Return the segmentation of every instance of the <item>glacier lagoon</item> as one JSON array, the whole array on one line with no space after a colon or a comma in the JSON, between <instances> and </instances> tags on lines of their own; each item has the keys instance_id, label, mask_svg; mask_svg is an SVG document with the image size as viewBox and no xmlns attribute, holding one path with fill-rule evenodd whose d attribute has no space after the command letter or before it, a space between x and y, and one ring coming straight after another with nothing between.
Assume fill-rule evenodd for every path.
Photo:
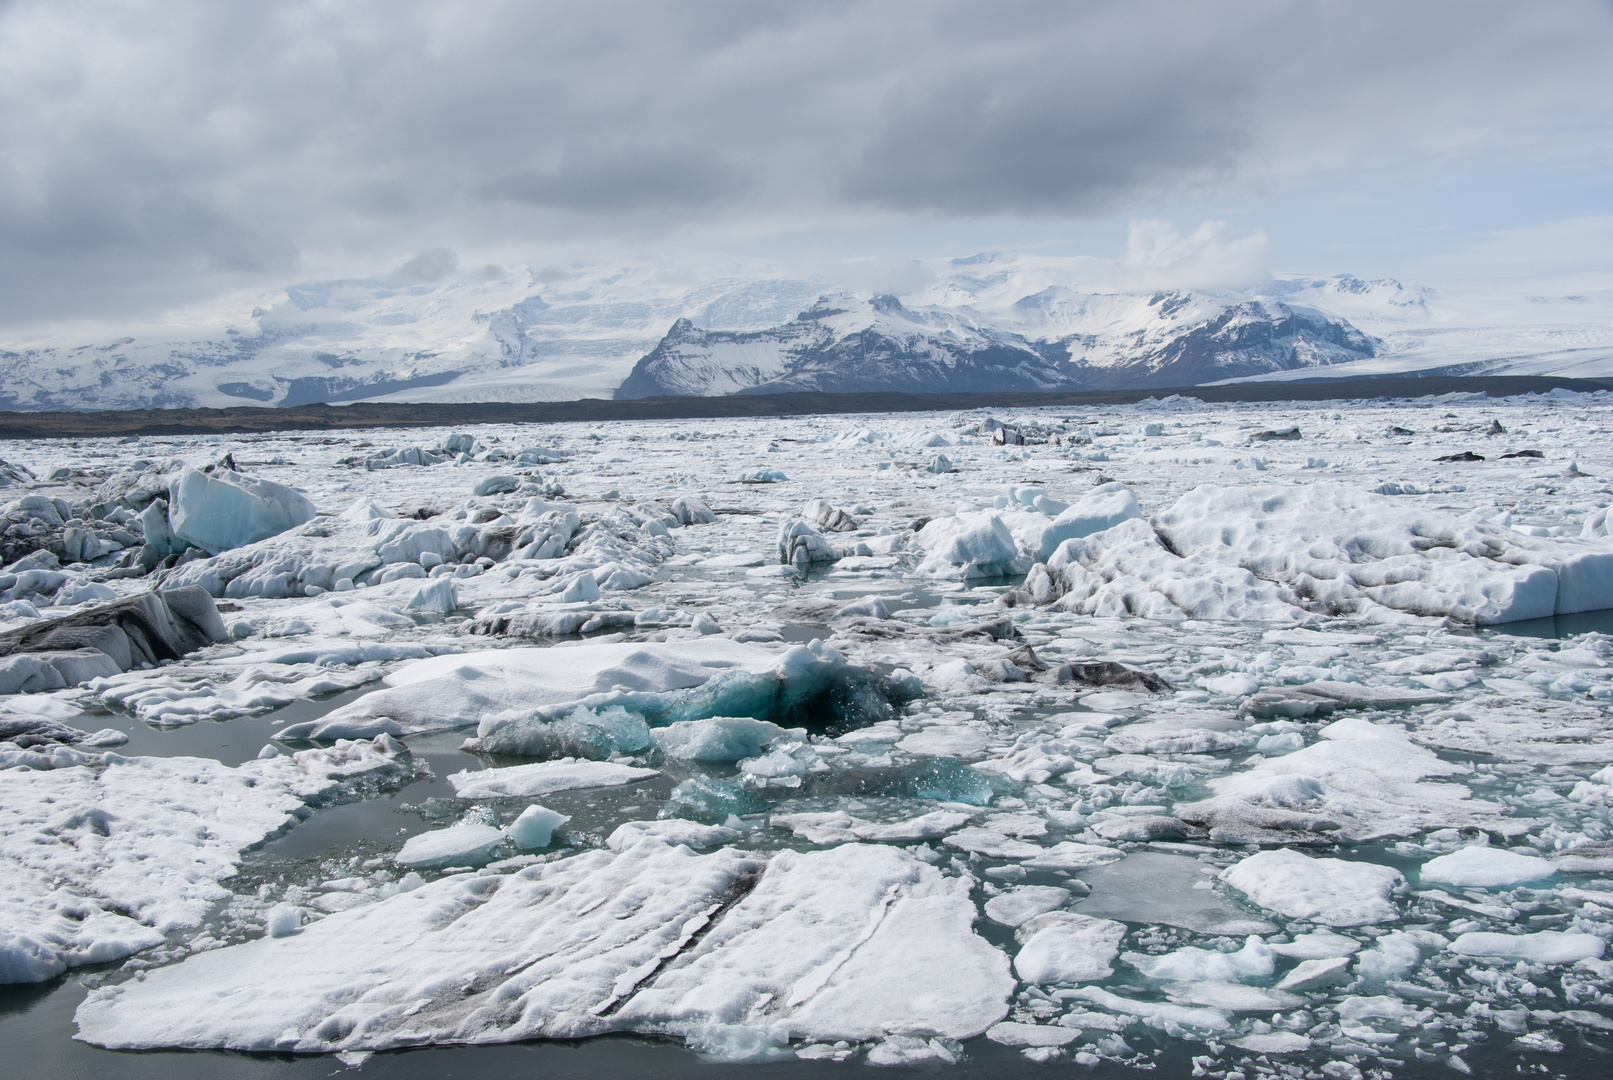
<instances>
[{"instance_id":1,"label":"glacier lagoon","mask_svg":"<svg viewBox=\"0 0 1613 1080\"><path fill-rule=\"evenodd\" d=\"M921 1063L966 1072L1046 1065L1341 1076L1523 1067L1588 1076L1613 1027L1607 796L1613 792L1607 592L1613 585L1605 395L1247 406L1173 400L1106 409L633 424L7 444L1 455L32 470L6 512L80 555L10 585L8 630L162 587L199 586L217 598L225 639L178 659L6 697L9 715L41 732L5 748L8 1014L46 1059L237 1069L557 1068L543 1039L596 1069L702 1070L712 1060L826 1069ZM305 491L320 515L267 539L153 564L133 523L183 474L228 454L245 475ZM535 803L565 818L542 849L520 848L515 820ZM111 1053L98 1048L233 1050L229 1058ZM399 861L416 836L441 844L447 861ZM54 527L21 502L61 498Z\"/></svg>"}]
</instances>

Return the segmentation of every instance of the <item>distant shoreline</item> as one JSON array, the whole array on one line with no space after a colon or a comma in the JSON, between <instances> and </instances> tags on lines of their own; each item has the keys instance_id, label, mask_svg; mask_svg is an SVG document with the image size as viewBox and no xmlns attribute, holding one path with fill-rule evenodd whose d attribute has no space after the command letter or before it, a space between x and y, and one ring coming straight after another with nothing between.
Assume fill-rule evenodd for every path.
<instances>
[{"instance_id":1,"label":"distant shoreline","mask_svg":"<svg viewBox=\"0 0 1613 1080\"><path fill-rule=\"evenodd\" d=\"M1580 392L1613 391L1613 380L1526 376L1446 377L1387 376L1370 378L1146 388L1087 392L1050 392L911 394L897 392L744 394L721 397L670 397L623 400L599 399L528 403L368 403L304 405L281 409L270 407L120 410L73 412L0 412L0 439L32 439L244 433L288 431L339 431L387 427L427 427L490 424L722 419L729 418L1123 405L1180 394L1213 403L1414 398L1452 393L1482 393L1495 398L1564 389Z\"/></svg>"}]
</instances>

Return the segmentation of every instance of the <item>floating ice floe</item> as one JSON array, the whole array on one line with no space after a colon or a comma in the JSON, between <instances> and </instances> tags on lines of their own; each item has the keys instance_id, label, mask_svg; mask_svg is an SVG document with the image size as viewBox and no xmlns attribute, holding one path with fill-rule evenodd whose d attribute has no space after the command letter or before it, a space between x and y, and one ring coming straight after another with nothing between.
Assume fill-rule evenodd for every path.
<instances>
[{"instance_id":1,"label":"floating ice floe","mask_svg":"<svg viewBox=\"0 0 1613 1080\"><path fill-rule=\"evenodd\" d=\"M0 898L0 982L38 982L71 967L116 960L165 941L167 934L196 927L215 904L231 896L221 882L234 874L242 852L288 824L307 805L357 797L410 776L413 767L402 747L384 738L250 761L232 769L198 757L134 758L69 750L8 755L0 763L0 877L7 885Z\"/></svg>"},{"instance_id":2,"label":"floating ice floe","mask_svg":"<svg viewBox=\"0 0 1613 1080\"><path fill-rule=\"evenodd\" d=\"M586 645L564 649L508 649L440 657L407 665L385 677L387 686L328 714L324 723L354 725L363 720L396 723L405 733L476 727L480 738L491 738L510 725L549 722L580 707L598 710L617 706L657 724L718 717L786 718L799 706L837 687L866 691L859 700L870 711L890 708L886 701L905 692L875 674L848 664L841 655L823 645L792 647L779 654L716 637L696 641Z\"/></svg>"},{"instance_id":3,"label":"floating ice floe","mask_svg":"<svg viewBox=\"0 0 1613 1080\"><path fill-rule=\"evenodd\" d=\"M1269 850L1252 855L1224 871L1219 878L1262 907L1289 918L1310 920L1327 926L1342 927L1363 925L1395 919L1399 913L1392 899L1396 889L1405 887L1404 877L1396 870L1376 864L1328 858L1313 858L1290 850Z\"/></svg>"},{"instance_id":4,"label":"floating ice floe","mask_svg":"<svg viewBox=\"0 0 1613 1080\"><path fill-rule=\"evenodd\" d=\"M105 1047L202 1047L310 1052L388 1048L431 1042L505 1042L536 1038L575 1038L615 1030L709 1038L710 1024L769 1032L778 1025L798 1039L864 1041L917 1030L953 1040L977 1036L1005 1017L1012 984L1006 958L971 931L974 912L966 880L948 878L899 849L852 844L812 853L781 852L769 858L727 847L707 856L648 840L613 853L593 851L511 873L453 877L315 922L294 936L261 940L197 955L135 981L93 992L77 1013L81 1038Z\"/></svg>"},{"instance_id":5,"label":"floating ice floe","mask_svg":"<svg viewBox=\"0 0 1613 1080\"><path fill-rule=\"evenodd\" d=\"M606 787L632 783L659 775L656 770L632 767L611 762L562 759L477 771L468 771L452 774L448 777L460 799L475 799L518 797L532 797L581 788Z\"/></svg>"},{"instance_id":6,"label":"floating ice floe","mask_svg":"<svg viewBox=\"0 0 1613 1080\"><path fill-rule=\"evenodd\" d=\"M1504 814L1503 805L1473 798L1468 786L1429 778L1463 775L1471 771L1413 743L1400 728L1350 717L1325 726L1317 741L1297 751L1266 759L1246 770L1209 781L1213 798L1175 807L1181 819L1208 828L1212 839L1252 841L1280 838L1288 842L1344 837L1354 840L1407 835L1444 825L1490 823Z\"/></svg>"},{"instance_id":7,"label":"floating ice floe","mask_svg":"<svg viewBox=\"0 0 1613 1080\"><path fill-rule=\"evenodd\" d=\"M1514 885L1553 876L1557 868L1548 860L1540 857L1488 846L1472 846L1428 861L1419 870L1419 879L1424 882L1448 884L1460 887L1493 887Z\"/></svg>"}]
</instances>

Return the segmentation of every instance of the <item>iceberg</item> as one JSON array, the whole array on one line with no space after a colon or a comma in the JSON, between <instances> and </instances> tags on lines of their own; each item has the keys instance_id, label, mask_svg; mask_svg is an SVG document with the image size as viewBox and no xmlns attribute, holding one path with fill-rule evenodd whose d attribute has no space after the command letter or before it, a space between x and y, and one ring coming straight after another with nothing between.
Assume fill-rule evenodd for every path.
<instances>
[{"instance_id":1,"label":"iceberg","mask_svg":"<svg viewBox=\"0 0 1613 1080\"><path fill-rule=\"evenodd\" d=\"M169 524L174 537L214 555L272 537L314 519L316 508L302 491L221 468L208 474L187 467L171 484L169 502Z\"/></svg>"},{"instance_id":2,"label":"iceberg","mask_svg":"<svg viewBox=\"0 0 1613 1080\"><path fill-rule=\"evenodd\" d=\"M550 721L581 707L597 710L619 707L657 726L718 716L785 720L800 710L825 721L859 723L888 715L891 703L909 692L904 685L848 662L836 651L816 642L776 653L713 635L689 642L589 644L566 649L516 648L443 656L407 665L384 677L386 686L328 714L328 722L386 718L396 721L405 733L477 727L478 738L495 737L502 728L531 720Z\"/></svg>"}]
</instances>

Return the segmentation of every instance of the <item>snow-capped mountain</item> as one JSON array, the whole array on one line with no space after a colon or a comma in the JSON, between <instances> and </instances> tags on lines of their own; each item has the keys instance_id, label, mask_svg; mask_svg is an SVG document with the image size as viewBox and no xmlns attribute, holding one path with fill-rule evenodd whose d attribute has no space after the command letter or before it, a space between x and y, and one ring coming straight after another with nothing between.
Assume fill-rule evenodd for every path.
<instances>
[{"instance_id":1,"label":"snow-capped mountain","mask_svg":"<svg viewBox=\"0 0 1613 1080\"><path fill-rule=\"evenodd\" d=\"M0 338L0 410L269 406L358 401L531 401L662 394L723 394L777 390L1013 390L1182 386L1213 381L1426 372L1613 375L1613 298L1600 295L1448 297L1388 280L1286 278L1219 293L1143 288L1104 260L999 254L912 263L897 289L850 290L827 275L797 276L763 263L580 266L478 271L428 285L385 277L317 282L175 313L156 325L60 328Z\"/></svg>"},{"instance_id":2,"label":"snow-capped mountain","mask_svg":"<svg viewBox=\"0 0 1613 1080\"><path fill-rule=\"evenodd\" d=\"M1229 303L1189 293L1089 296L1064 288L1049 288L1015 302L1012 311L995 319L971 307L906 308L896 296L829 295L788 323L761 331L742 332L701 329L681 319L617 389L617 398L799 391L976 392L1172 386L1343 362L1374 356L1374 342L1348 324L1319 312L1265 299Z\"/></svg>"}]
</instances>

